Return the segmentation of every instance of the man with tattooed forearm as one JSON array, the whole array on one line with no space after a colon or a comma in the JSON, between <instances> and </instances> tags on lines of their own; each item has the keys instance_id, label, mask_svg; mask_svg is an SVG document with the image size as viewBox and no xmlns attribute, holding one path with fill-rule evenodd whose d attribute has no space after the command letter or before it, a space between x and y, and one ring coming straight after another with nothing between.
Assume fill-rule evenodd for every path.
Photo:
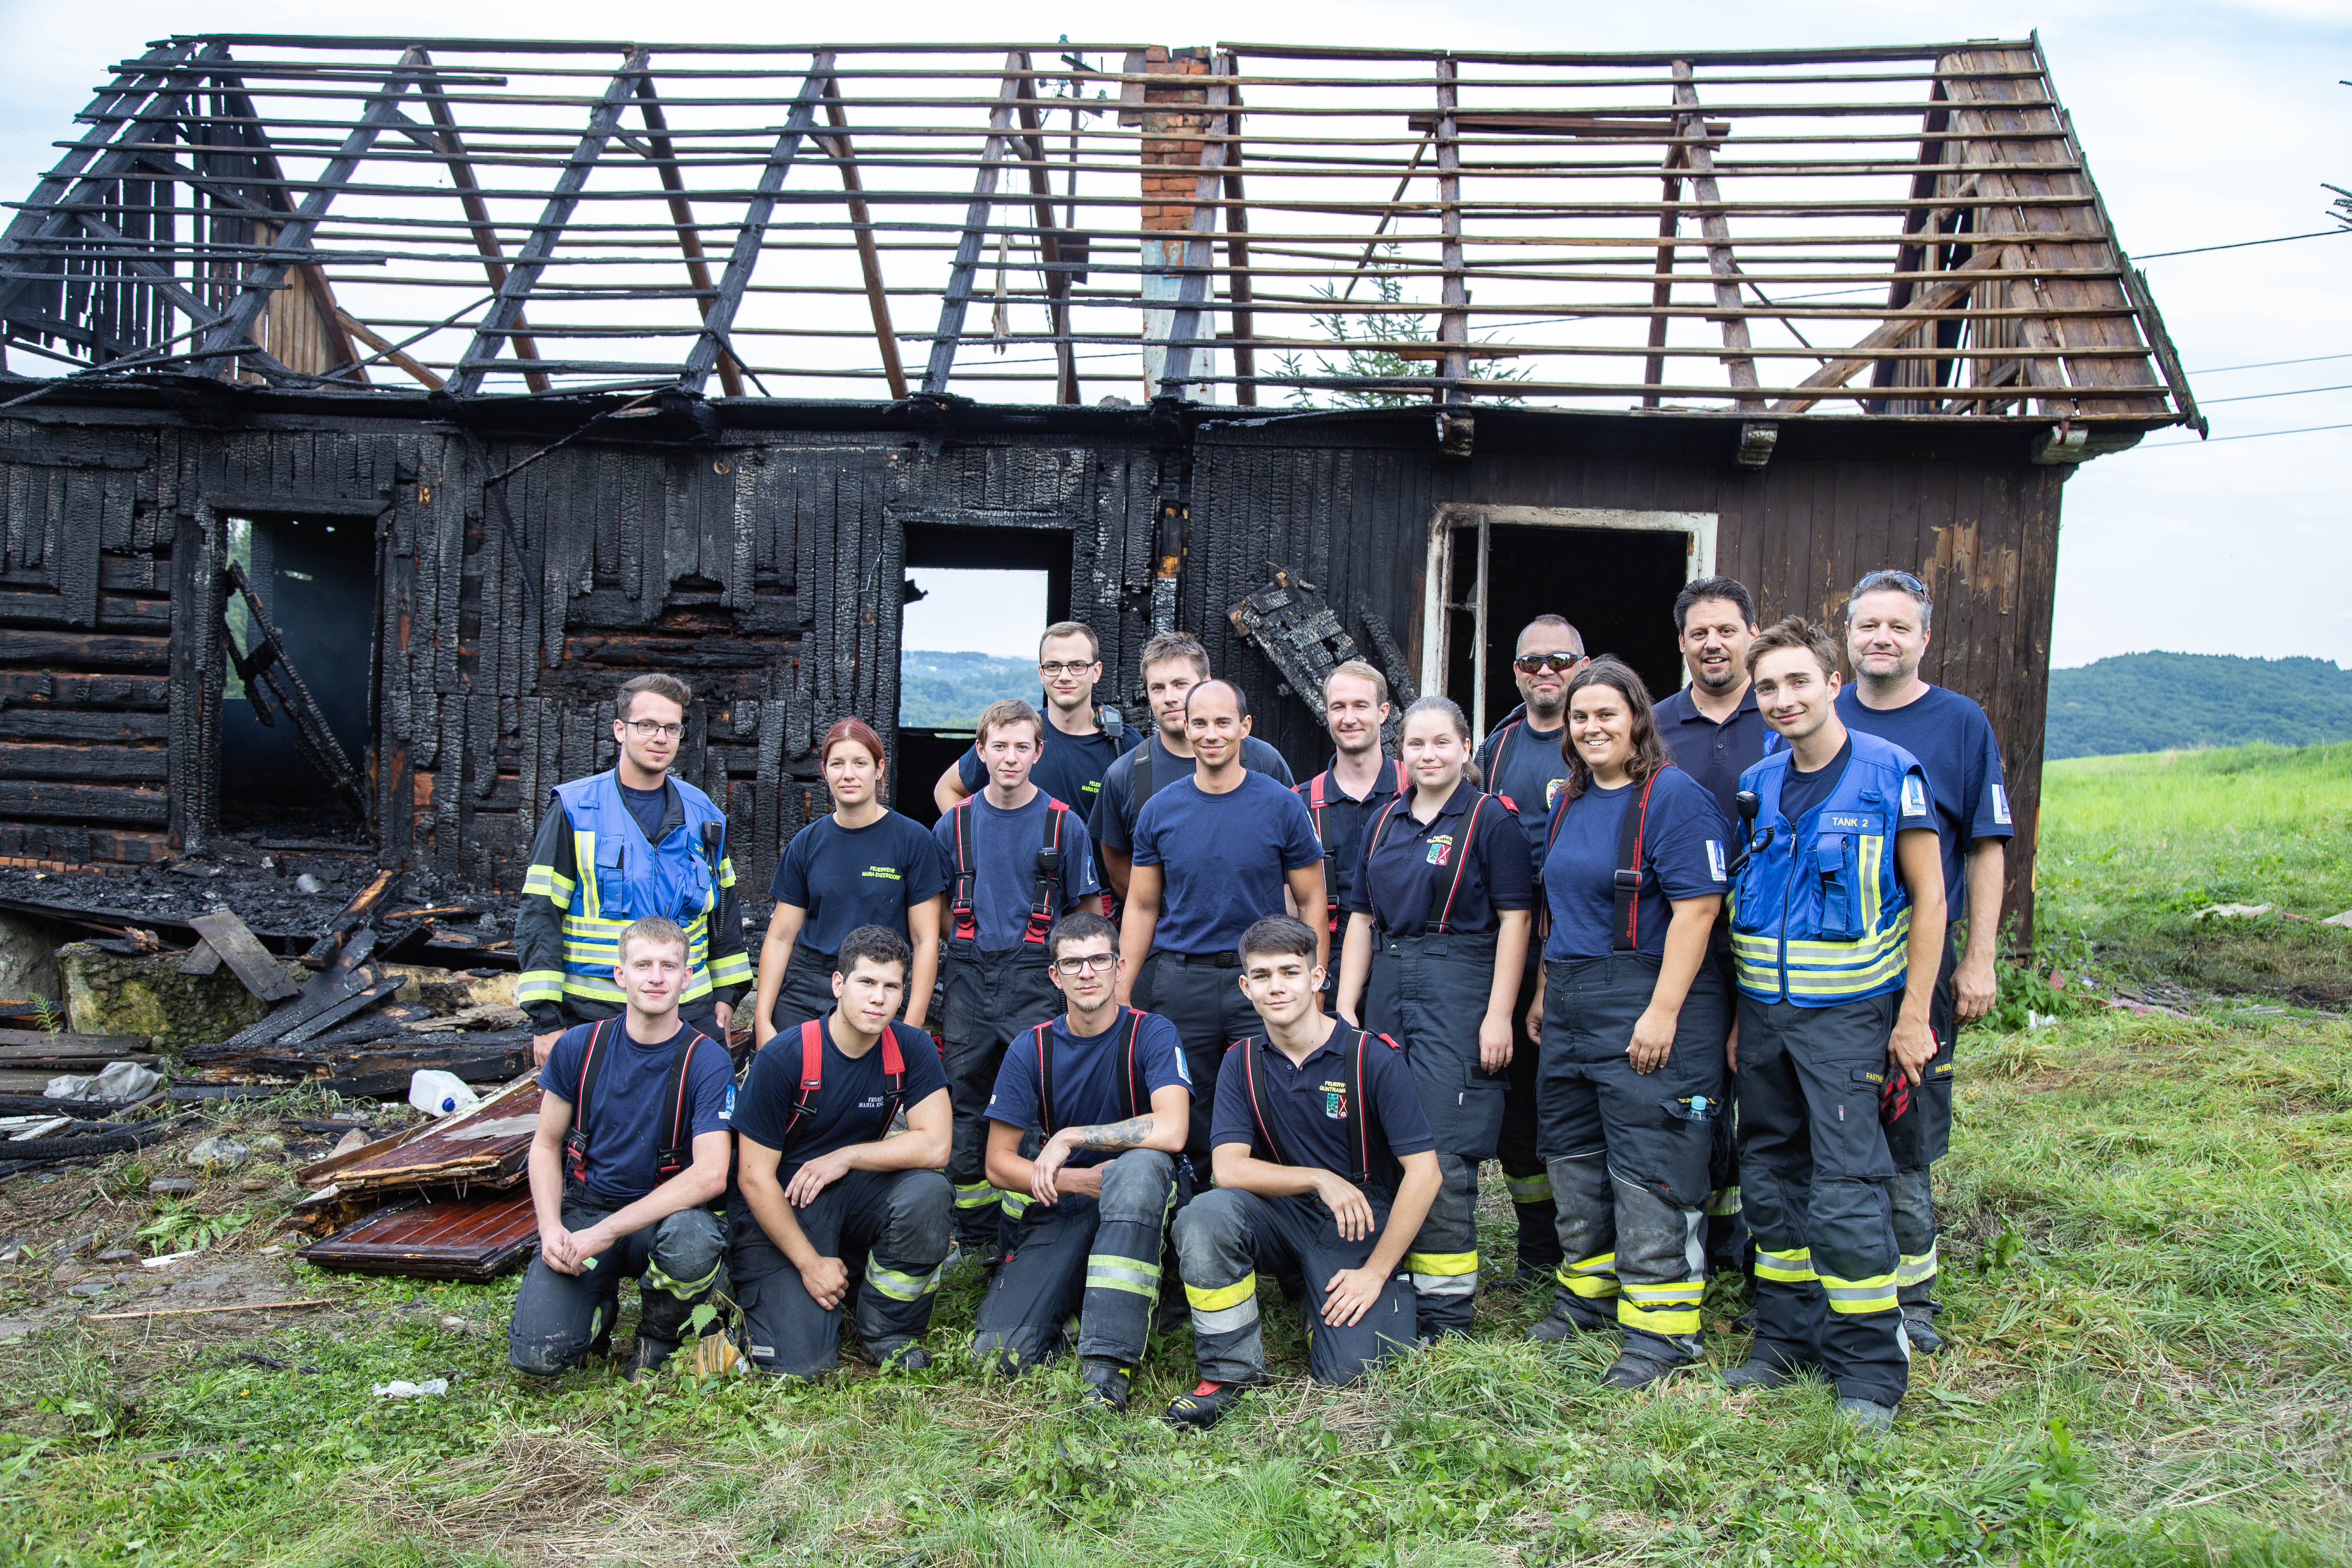
<instances>
[{"instance_id":1,"label":"man with tattooed forearm","mask_svg":"<svg viewBox=\"0 0 2352 1568\"><path fill-rule=\"evenodd\" d=\"M1118 1412L1127 1409L1130 1374L1142 1357L1160 1275L1164 1226L1172 1207L1192 1185L1182 1152L1191 1118L1191 1083L1178 1031L1169 1020L1117 1003L1121 978L1116 928L1099 915L1078 911L1061 918L1046 940L1051 980L1066 1002L1066 1011L1020 1034L1007 1047L987 1109L986 1173L1006 1212L1008 1256L993 1275L977 1315L974 1353L1008 1374L1015 1374L1066 1348L1066 1324L1076 1311L1081 1374L1093 1398Z\"/></svg>"}]
</instances>

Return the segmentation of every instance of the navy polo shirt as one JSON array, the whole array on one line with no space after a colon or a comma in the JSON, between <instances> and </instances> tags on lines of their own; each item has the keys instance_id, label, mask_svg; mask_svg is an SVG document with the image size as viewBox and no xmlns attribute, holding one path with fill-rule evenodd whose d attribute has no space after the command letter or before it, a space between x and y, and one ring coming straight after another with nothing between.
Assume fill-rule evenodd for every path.
<instances>
[{"instance_id":1,"label":"navy polo shirt","mask_svg":"<svg viewBox=\"0 0 2352 1568\"><path fill-rule=\"evenodd\" d=\"M1368 837L1348 905L1349 912L1371 913L1381 930L1393 934L1417 934L1443 915L1450 930L1476 934L1495 928L1497 910L1527 910L1533 904L1532 872L1523 853L1517 816L1498 796L1485 794L1465 781L1460 784L1428 824L1414 817L1412 795L1402 795L1373 820L1377 840Z\"/></svg>"},{"instance_id":2,"label":"navy polo shirt","mask_svg":"<svg viewBox=\"0 0 2352 1568\"><path fill-rule=\"evenodd\" d=\"M1293 791L1266 773L1245 771L1237 788L1219 795L1202 791L1191 773L1152 795L1136 821L1133 864L1162 867L1164 882L1161 908L1152 941L1153 949L1189 955L1234 951L1246 928L1263 916L1286 912L1286 872L1320 864L1323 853L1306 806Z\"/></svg>"},{"instance_id":3,"label":"navy polo shirt","mask_svg":"<svg viewBox=\"0 0 2352 1568\"><path fill-rule=\"evenodd\" d=\"M1731 717L1719 723L1699 711L1687 687L1657 702L1654 710L1656 730L1676 764L1712 793L1728 825L1738 826L1736 800L1740 774L1763 756L1770 731L1759 714L1751 682Z\"/></svg>"},{"instance_id":4,"label":"navy polo shirt","mask_svg":"<svg viewBox=\"0 0 2352 1568\"><path fill-rule=\"evenodd\" d=\"M651 1192L657 1184L659 1150L670 1134L669 1076L678 1047L694 1029L686 1024L663 1042L647 1046L630 1037L623 1019L607 1022L610 1037L596 1083L587 1090L583 1122L588 1142L584 1163L587 1186L597 1200L616 1210ZM694 1135L728 1130L735 1099L732 1063L724 1047L707 1037L689 1061L686 1089L689 1147ZM564 1031L557 1039L537 1081L541 1091L580 1105L583 1069L593 1025L580 1025Z\"/></svg>"},{"instance_id":5,"label":"navy polo shirt","mask_svg":"<svg viewBox=\"0 0 2352 1568\"><path fill-rule=\"evenodd\" d=\"M1229 1047L1217 1077L1210 1145L1245 1144L1260 1158L1274 1159L1275 1150L1258 1147L1246 1070L1234 1053L1255 1050L1261 1108L1284 1156L1295 1166L1321 1168L1351 1179L1356 1166L1355 1128L1344 1104L1348 1070L1358 1031L1337 1019L1326 1019L1332 1026L1325 1041L1298 1066L1256 1034ZM1402 1050L1384 1037L1374 1035L1364 1053L1362 1091L1370 1107L1371 1185L1392 1196L1401 1177L1398 1157L1434 1150L1434 1140Z\"/></svg>"},{"instance_id":6,"label":"navy polo shirt","mask_svg":"<svg viewBox=\"0 0 2352 1568\"><path fill-rule=\"evenodd\" d=\"M1120 1092L1129 1032L1134 1026L1136 1054L1147 1097L1133 1114L1149 1114L1149 1096L1171 1086L1193 1089L1176 1026L1159 1015L1121 1006L1109 1030L1084 1037L1068 1032L1069 1014L1057 1014L1045 1027L1054 1089L1054 1126L1045 1126L1041 1113L1036 1029L1024 1030L1006 1048L984 1117L1045 1136L1064 1128L1108 1124L1124 1119ZM1073 1166L1095 1165L1115 1159L1119 1150L1074 1150L1066 1163Z\"/></svg>"},{"instance_id":7,"label":"navy polo shirt","mask_svg":"<svg viewBox=\"0 0 2352 1568\"><path fill-rule=\"evenodd\" d=\"M850 931L867 924L880 925L908 936L907 909L938 895L950 884L950 864L929 832L901 814L889 811L862 828L845 829L829 814L805 826L793 837L782 856L768 891L774 900L803 909L807 916L798 942L816 952L833 956Z\"/></svg>"},{"instance_id":8,"label":"navy polo shirt","mask_svg":"<svg viewBox=\"0 0 2352 1568\"><path fill-rule=\"evenodd\" d=\"M800 1125L789 1152L784 1147L792 1110L798 1099L802 1057L800 1028L784 1030L756 1056L735 1107L733 1127L742 1137L784 1152L777 1176L785 1183L805 1162L855 1144L877 1142L887 1134L887 1079L882 1039L856 1059L845 1056L832 1039L829 1015L814 1021L823 1043L820 1062L821 1083L812 1115ZM889 1025L897 1038L905 1068L903 1106L910 1110L948 1085L936 1040L923 1031L894 1020Z\"/></svg>"},{"instance_id":9,"label":"navy polo shirt","mask_svg":"<svg viewBox=\"0 0 2352 1568\"><path fill-rule=\"evenodd\" d=\"M1562 750L1566 726L1546 732L1528 728L1522 710L1487 736L1476 753L1485 789L1511 800L1527 837L1534 876L1540 881L1549 813L1569 772Z\"/></svg>"},{"instance_id":10,"label":"navy polo shirt","mask_svg":"<svg viewBox=\"0 0 2352 1568\"><path fill-rule=\"evenodd\" d=\"M1552 921L1543 955L1548 963L1607 956L1612 950L1617 858L1624 816L1641 793L1631 782L1610 790L1589 784L1583 794L1555 807L1558 824L1545 868L1544 889ZM1646 955L1662 957L1674 900L1727 893L1728 827L1710 792L1677 766L1656 773L1651 789L1636 916L1636 948Z\"/></svg>"},{"instance_id":11,"label":"navy polo shirt","mask_svg":"<svg viewBox=\"0 0 2352 1568\"><path fill-rule=\"evenodd\" d=\"M1933 804L1942 860L1948 919L1958 921L1964 914L1967 892L1964 861L1970 844L1978 838L2012 838L2014 832L1998 742L1984 710L1972 699L1934 685L1912 702L1894 710L1875 710L1861 703L1858 686L1846 686L1837 695L1836 712L1848 728L1885 739L1910 753L1926 773Z\"/></svg>"},{"instance_id":12,"label":"navy polo shirt","mask_svg":"<svg viewBox=\"0 0 2352 1568\"><path fill-rule=\"evenodd\" d=\"M1327 900L1344 911L1351 908L1349 893L1356 879L1365 826L1400 789L1399 768L1393 760L1383 756L1371 791L1360 800L1345 794L1328 770L1297 786L1296 793L1307 803L1318 839L1327 850ZM1315 805L1315 789L1319 781L1322 793L1321 807Z\"/></svg>"},{"instance_id":13,"label":"navy polo shirt","mask_svg":"<svg viewBox=\"0 0 2352 1568\"><path fill-rule=\"evenodd\" d=\"M1134 770L1139 745L1121 755L1106 773L1088 826L1099 846L1128 852L1134 845L1140 809L1134 798ZM1195 760L1169 752L1155 724L1149 744L1151 748L1153 795L1162 793L1178 781L1192 779L1196 770ZM1250 735L1243 740L1240 761L1247 771L1271 776L1287 790L1296 782L1284 757L1268 743Z\"/></svg>"},{"instance_id":14,"label":"navy polo shirt","mask_svg":"<svg viewBox=\"0 0 2352 1568\"><path fill-rule=\"evenodd\" d=\"M664 836L661 831L668 803L669 784L667 779L652 790L640 790L619 784L615 779L615 784L625 808L640 828L649 845L659 845Z\"/></svg>"},{"instance_id":15,"label":"navy polo shirt","mask_svg":"<svg viewBox=\"0 0 2352 1568\"><path fill-rule=\"evenodd\" d=\"M984 795L974 796L942 816L932 832L952 876L958 864L958 829L964 835L963 851L974 871L973 900L977 947L986 952L1023 946L1035 892L1036 856L1047 841L1049 800L1042 789L1024 806L1008 810L992 805ZM1069 811L1062 822L1059 896L1052 913L1056 917L1076 906L1080 899L1100 890L1082 816Z\"/></svg>"},{"instance_id":16,"label":"navy polo shirt","mask_svg":"<svg viewBox=\"0 0 2352 1568\"><path fill-rule=\"evenodd\" d=\"M1113 763L1133 744L1131 732L1123 729L1115 734L1099 729L1087 735L1071 735L1053 728L1048 718L1042 748L1029 777L1043 791L1074 808L1081 824L1087 823L1099 795L1102 779ZM965 751L958 764L958 779L968 795L978 796L989 781L988 772L976 748Z\"/></svg>"}]
</instances>

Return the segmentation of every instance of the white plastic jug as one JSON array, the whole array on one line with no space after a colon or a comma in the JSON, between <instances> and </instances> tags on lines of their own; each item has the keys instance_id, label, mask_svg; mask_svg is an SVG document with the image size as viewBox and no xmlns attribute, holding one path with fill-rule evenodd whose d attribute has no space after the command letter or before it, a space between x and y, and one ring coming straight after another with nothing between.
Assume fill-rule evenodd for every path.
<instances>
[{"instance_id":1,"label":"white plastic jug","mask_svg":"<svg viewBox=\"0 0 2352 1568\"><path fill-rule=\"evenodd\" d=\"M443 1117L472 1110L479 1103L479 1098L462 1079L446 1070L420 1069L413 1074L408 1098L410 1104L431 1116Z\"/></svg>"}]
</instances>

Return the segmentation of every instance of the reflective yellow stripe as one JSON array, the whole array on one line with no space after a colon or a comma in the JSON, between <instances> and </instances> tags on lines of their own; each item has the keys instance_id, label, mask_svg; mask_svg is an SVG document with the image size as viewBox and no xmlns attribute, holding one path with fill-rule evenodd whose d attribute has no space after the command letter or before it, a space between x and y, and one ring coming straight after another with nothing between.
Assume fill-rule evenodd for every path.
<instances>
[{"instance_id":1,"label":"reflective yellow stripe","mask_svg":"<svg viewBox=\"0 0 2352 1568\"><path fill-rule=\"evenodd\" d=\"M709 973L709 979L716 986L748 983L754 977L747 952L737 952L722 958L710 965Z\"/></svg>"},{"instance_id":2,"label":"reflective yellow stripe","mask_svg":"<svg viewBox=\"0 0 2352 1568\"><path fill-rule=\"evenodd\" d=\"M564 991L564 973L553 970L532 970L522 972L519 978L516 990L517 1005L523 1005L537 1002L560 1002Z\"/></svg>"},{"instance_id":3,"label":"reflective yellow stripe","mask_svg":"<svg viewBox=\"0 0 2352 1568\"><path fill-rule=\"evenodd\" d=\"M1156 1264L1109 1255L1088 1256L1085 1281L1086 1289L1109 1289L1126 1291L1148 1298L1156 1298L1160 1271Z\"/></svg>"},{"instance_id":4,"label":"reflective yellow stripe","mask_svg":"<svg viewBox=\"0 0 2352 1568\"><path fill-rule=\"evenodd\" d=\"M975 1208L988 1206L998 1202L998 1192L986 1181L974 1184L958 1184L954 1190L954 1206L961 1209Z\"/></svg>"},{"instance_id":5,"label":"reflective yellow stripe","mask_svg":"<svg viewBox=\"0 0 2352 1568\"><path fill-rule=\"evenodd\" d=\"M1756 1274L1758 1278L1790 1283L1805 1283L1813 1281L1817 1277L1811 1263L1809 1247L1777 1252L1760 1247L1757 1248Z\"/></svg>"},{"instance_id":6,"label":"reflective yellow stripe","mask_svg":"<svg viewBox=\"0 0 2352 1568\"><path fill-rule=\"evenodd\" d=\"M719 886L723 889L735 887L737 880L731 863L731 858L722 856L719 868Z\"/></svg>"},{"instance_id":7,"label":"reflective yellow stripe","mask_svg":"<svg viewBox=\"0 0 2352 1568\"><path fill-rule=\"evenodd\" d=\"M1548 1173L1542 1173L1532 1176L1521 1177L1506 1177L1506 1185L1509 1199L1514 1205L1546 1203L1553 1201L1553 1194Z\"/></svg>"},{"instance_id":8,"label":"reflective yellow stripe","mask_svg":"<svg viewBox=\"0 0 2352 1568\"><path fill-rule=\"evenodd\" d=\"M1705 1211L1711 1216L1737 1215L1742 1211L1740 1189L1737 1184L1716 1190L1711 1195Z\"/></svg>"},{"instance_id":9,"label":"reflective yellow stripe","mask_svg":"<svg viewBox=\"0 0 2352 1568\"><path fill-rule=\"evenodd\" d=\"M715 1258L709 1270L698 1279L688 1281L675 1279L648 1259L641 1281L641 1287L657 1289L682 1299L691 1298L709 1289L717 1278L722 1261Z\"/></svg>"},{"instance_id":10,"label":"reflective yellow stripe","mask_svg":"<svg viewBox=\"0 0 2352 1568\"><path fill-rule=\"evenodd\" d=\"M537 896L544 897L560 908L569 909L576 885L572 879L562 876L548 866L534 864L528 869L522 891L524 897Z\"/></svg>"},{"instance_id":11,"label":"reflective yellow stripe","mask_svg":"<svg viewBox=\"0 0 2352 1568\"><path fill-rule=\"evenodd\" d=\"M1895 1278L1899 1288L1922 1284L1937 1277L1938 1268L1936 1247L1932 1242L1925 1254L1901 1256Z\"/></svg>"},{"instance_id":12,"label":"reflective yellow stripe","mask_svg":"<svg viewBox=\"0 0 2352 1568\"><path fill-rule=\"evenodd\" d=\"M866 1270L866 1280L877 1289L896 1300L912 1301L936 1291L940 1279L940 1270L935 1268L927 1276L914 1276L883 1268L870 1255Z\"/></svg>"},{"instance_id":13,"label":"reflective yellow stripe","mask_svg":"<svg viewBox=\"0 0 2352 1568\"><path fill-rule=\"evenodd\" d=\"M1438 1254L1409 1253L1404 1259L1404 1267L1412 1273L1447 1276L1475 1275L1478 1268L1478 1254L1475 1251L1456 1254Z\"/></svg>"},{"instance_id":14,"label":"reflective yellow stripe","mask_svg":"<svg viewBox=\"0 0 2352 1568\"><path fill-rule=\"evenodd\" d=\"M1703 1281L1691 1280L1664 1284L1627 1285L1617 1304L1617 1316L1621 1325L1667 1336L1696 1335L1700 1331L1700 1305L1704 1291Z\"/></svg>"},{"instance_id":15,"label":"reflective yellow stripe","mask_svg":"<svg viewBox=\"0 0 2352 1568\"><path fill-rule=\"evenodd\" d=\"M1826 1275L1819 1277L1832 1310L1850 1314L1862 1314L1896 1310L1898 1304L1894 1274L1890 1274L1857 1280L1847 1280Z\"/></svg>"},{"instance_id":16,"label":"reflective yellow stripe","mask_svg":"<svg viewBox=\"0 0 2352 1568\"><path fill-rule=\"evenodd\" d=\"M1196 1312L1210 1312L1226 1310L1254 1299L1256 1289L1256 1278L1254 1270L1232 1286L1204 1289L1186 1283L1185 1289L1188 1301Z\"/></svg>"},{"instance_id":17,"label":"reflective yellow stripe","mask_svg":"<svg viewBox=\"0 0 2352 1568\"><path fill-rule=\"evenodd\" d=\"M1590 1300L1605 1299L1618 1294L1619 1284L1614 1275L1614 1251L1577 1261L1564 1263L1558 1268L1555 1278L1574 1295Z\"/></svg>"},{"instance_id":18,"label":"reflective yellow stripe","mask_svg":"<svg viewBox=\"0 0 2352 1568\"><path fill-rule=\"evenodd\" d=\"M595 864L595 837L593 832L574 828L574 865L581 871L580 894L582 904L581 913L592 918L598 916L601 910L598 881L593 870Z\"/></svg>"},{"instance_id":19,"label":"reflective yellow stripe","mask_svg":"<svg viewBox=\"0 0 2352 1568\"><path fill-rule=\"evenodd\" d=\"M1028 1194L1003 1189L999 1194L998 1199L1001 1212L1008 1217L1017 1220L1024 1215L1026 1209L1034 1200Z\"/></svg>"}]
</instances>

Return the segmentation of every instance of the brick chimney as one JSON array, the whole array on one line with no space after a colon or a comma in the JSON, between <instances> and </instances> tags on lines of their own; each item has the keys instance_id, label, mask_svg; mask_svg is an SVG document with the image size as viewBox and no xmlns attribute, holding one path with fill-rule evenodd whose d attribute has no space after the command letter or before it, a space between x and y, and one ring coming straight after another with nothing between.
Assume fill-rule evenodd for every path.
<instances>
[{"instance_id":1,"label":"brick chimney","mask_svg":"<svg viewBox=\"0 0 2352 1568\"><path fill-rule=\"evenodd\" d=\"M1197 139L1209 126L1206 87L1181 86L1181 79L1210 75L1213 57L1209 47L1174 49L1155 46L1127 58L1124 73L1171 78L1167 85L1129 81L1122 85L1119 124L1143 130L1140 155L1141 214L1141 294L1146 300L1175 300L1193 214L1202 143ZM1145 397L1158 395L1173 310L1146 306L1143 323ZM1184 395L1196 401L1213 401L1213 386L1196 383ZM1202 374L1213 374L1212 354L1196 350L1192 365ZM1204 332L1212 317L1204 310L1202 320Z\"/></svg>"}]
</instances>

